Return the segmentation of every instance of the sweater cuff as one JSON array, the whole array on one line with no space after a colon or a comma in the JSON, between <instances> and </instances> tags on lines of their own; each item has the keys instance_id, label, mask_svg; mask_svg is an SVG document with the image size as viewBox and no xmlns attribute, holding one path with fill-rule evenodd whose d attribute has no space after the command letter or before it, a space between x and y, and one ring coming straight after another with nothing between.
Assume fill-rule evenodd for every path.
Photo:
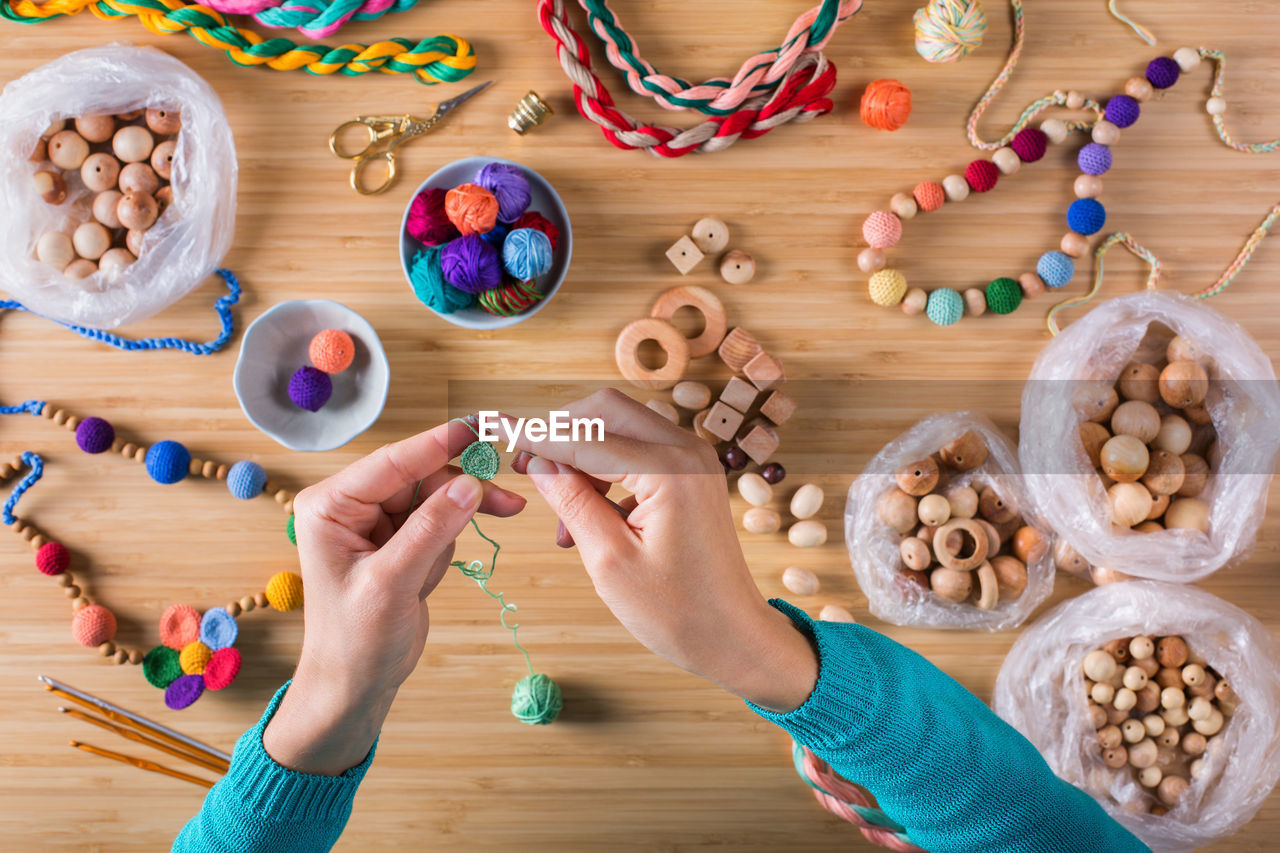
<instances>
[{"instance_id":1,"label":"sweater cuff","mask_svg":"<svg viewBox=\"0 0 1280 853\"><path fill-rule=\"evenodd\" d=\"M338 776L324 776L290 770L277 763L267 752L263 743L264 731L280 704L291 683L287 681L272 698L259 722L239 738L234 748L231 769L221 782L231 795L245 804L252 814L271 815L274 823L298 823L344 821L349 815L356 791L373 760L377 745L376 741L363 761Z\"/></svg>"},{"instance_id":2,"label":"sweater cuff","mask_svg":"<svg viewBox=\"0 0 1280 853\"><path fill-rule=\"evenodd\" d=\"M878 686L871 676L872 668L860 634L870 630L854 624L814 621L800 609L781 599L770 599L769 604L791 618L797 629L812 641L817 651L819 672L814 690L800 707L788 713L773 712L747 701L748 706L757 714L787 731L797 742L814 749L837 748L856 738L874 722L878 700Z\"/></svg>"}]
</instances>

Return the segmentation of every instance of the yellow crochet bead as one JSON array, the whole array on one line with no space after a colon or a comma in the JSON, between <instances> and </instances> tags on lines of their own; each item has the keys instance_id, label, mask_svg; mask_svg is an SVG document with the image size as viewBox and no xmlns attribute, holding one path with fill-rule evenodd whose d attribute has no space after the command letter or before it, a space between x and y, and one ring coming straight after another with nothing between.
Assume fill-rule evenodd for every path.
<instances>
[{"instance_id":1,"label":"yellow crochet bead","mask_svg":"<svg viewBox=\"0 0 1280 853\"><path fill-rule=\"evenodd\" d=\"M212 651L202 642L197 640L187 644L180 652L179 661L182 671L189 675L199 675L203 674L212 656Z\"/></svg>"},{"instance_id":2,"label":"yellow crochet bead","mask_svg":"<svg viewBox=\"0 0 1280 853\"><path fill-rule=\"evenodd\" d=\"M290 572L282 572L273 576L268 582L265 592L268 603L275 609L281 611L287 611L299 608L303 605L303 583L300 575Z\"/></svg>"},{"instance_id":3,"label":"yellow crochet bead","mask_svg":"<svg viewBox=\"0 0 1280 853\"><path fill-rule=\"evenodd\" d=\"M869 278L869 296L875 304L886 307L894 306L900 303L905 296L907 289L907 281L904 275L898 270L886 268L878 271Z\"/></svg>"}]
</instances>

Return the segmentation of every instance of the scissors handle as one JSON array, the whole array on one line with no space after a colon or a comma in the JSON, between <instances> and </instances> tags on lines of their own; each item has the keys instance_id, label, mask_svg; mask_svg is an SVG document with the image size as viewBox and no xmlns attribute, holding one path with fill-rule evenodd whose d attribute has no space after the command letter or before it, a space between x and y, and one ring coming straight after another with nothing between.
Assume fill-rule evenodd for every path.
<instances>
[{"instance_id":1,"label":"scissors handle","mask_svg":"<svg viewBox=\"0 0 1280 853\"><path fill-rule=\"evenodd\" d=\"M397 168L394 147L388 150L362 156L357 159L350 172L350 185L358 193L364 195L377 195L388 189L395 180ZM362 180L363 171L369 164L378 161L385 163L386 174L384 180L375 187L367 188Z\"/></svg>"},{"instance_id":2,"label":"scissors handle","mask_svg":"<svg viewBox=\"0 0 1280 853\"><path fill-rule=\"evenodd\" d=\"M339 158L356 160L370 154L372 148L380 141L394 132L394 128L379 128L368 122L356 119L344 122L335 128L328 140L330 151ZM339 148L339 138L347 128L358 127L367 132L369 139L368 143L358 151L345 151Z\"/></svg>"}]
</instances>

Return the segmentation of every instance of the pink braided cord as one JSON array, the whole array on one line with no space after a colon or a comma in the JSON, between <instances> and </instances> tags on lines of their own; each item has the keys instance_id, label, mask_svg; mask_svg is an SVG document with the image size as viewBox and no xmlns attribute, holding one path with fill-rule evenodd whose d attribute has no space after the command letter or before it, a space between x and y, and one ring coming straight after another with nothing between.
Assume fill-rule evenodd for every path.
<instances>
[{"instance_id":1,"label":"pink braided cord","mask_svg":"<svg viewBox=\"0 0 1280 853\"><path fill-rule=\"evenodd\" d=\"M808 750L804 749L803 772L814 787L815 798L826 809L842 819L855 825L869 841L879 846L902 853L928 853L921 848L905 840L897 833L866 821L852 805L876 809L876 805L865 790L844 779L827 764Z\"/></svg>"}]
</instances>

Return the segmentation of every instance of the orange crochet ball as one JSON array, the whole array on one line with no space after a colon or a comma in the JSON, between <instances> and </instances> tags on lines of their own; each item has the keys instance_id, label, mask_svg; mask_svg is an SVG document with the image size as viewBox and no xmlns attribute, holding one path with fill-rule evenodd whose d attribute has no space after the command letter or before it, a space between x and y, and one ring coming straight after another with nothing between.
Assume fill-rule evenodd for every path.
<instances>
[{"instance_id":1,"label":"orange crochet ball","mask_svg":"<svg viewBox=\"0 0 1280 853\"><path fill-rule=\"evenodd\" d=\"M462 235L483 234L493 229L499 210L499 205L495 196L488 190L475 184L461 184L447 192L445 200L445 211L447 216Z\"/></svg>"},{"instance_id":2,"label":"orange crochet ball","mask_svg":"<svg viewBox=\"0 0 1280 853\"><path fill-rule=\"evenodd\" d=\"M72 628L73 638L81 645L87 647L96 647L113 639L117 629L116 619L111 611L101 605L91 604L76 611L73 617Z\"/></svg>"},{"instance_id":3,"label":"orange crochet ball","mask_svg":"<svg viewBox=\"0 0 1280 853\"><path fill-rule=\"evenodd\" d=\"M946 201L945 190L939 182L922 182L913 189L913 196L920 210L927 212L935 211L941 208Z\"/></svg>"},{"instance_id":4,"label":"orange crochet ball","mask_svg":"<svg viewBox=\"0 0 1280 853\"><path fill-rule=\"evenodd\" d=\"M899 81L891 79L879 79L871 82L863 93L860 104L860 116L865 123L877 130L895 131L905 124L911 112L911 94L909 89Z\"/></svg>"},{"instance_id":5,"label":"orange crochet ball","mask_svg":"<svg viewBox=\"0 0 1280 853\"><path fill-rule=\"evenodd\" d=\"M327 374L336 374L346 370L352 364L354 357L354 342L349 334L341 330L329 329L320 332L314 336L309 345L309 358L315 367Z\"/></svg>"}]
</instances>

